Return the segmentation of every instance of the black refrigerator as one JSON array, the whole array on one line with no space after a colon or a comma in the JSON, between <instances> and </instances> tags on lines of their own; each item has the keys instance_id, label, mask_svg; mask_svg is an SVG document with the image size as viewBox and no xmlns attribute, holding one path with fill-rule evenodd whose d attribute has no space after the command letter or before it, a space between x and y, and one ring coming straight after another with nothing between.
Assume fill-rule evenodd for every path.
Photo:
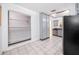
<instances>
[{"instance_id":1,"label":"black refrigerator","mask_svg":"<svg viewBox=\"0 0 79 59\"><path fill-rule=\"evenodd\" d=\"M77 16L64 16L64 32L63 33L64 35L63 40L64 38L63 42L64 40L63 45L64 43L63 47L63 51L64 53L62 54L67 55L79 55L79 15L75 15Z\"/></svg>"}]
</instances>

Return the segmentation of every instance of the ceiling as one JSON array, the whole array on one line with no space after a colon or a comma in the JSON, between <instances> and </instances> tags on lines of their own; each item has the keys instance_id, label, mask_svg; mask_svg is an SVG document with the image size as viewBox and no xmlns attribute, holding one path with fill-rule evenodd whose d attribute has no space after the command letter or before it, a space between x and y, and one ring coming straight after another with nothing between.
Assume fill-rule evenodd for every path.
<instances>
[{"instance_id":1,"label":"ceiling","mask_svg":"<svg viewBox=\"0 0 79 59\"><path fill-rule=\"evenodd\" d=\"M75 4L73 3L18 3L18 5L20 5L26 8L30 9L34 11L41 12L43 12L47 14L51 14L52 12L50 11L55 9L57 11L55 12L60 11L67 9L69 7L73 6Z\"/></svg>"}]
</instances>

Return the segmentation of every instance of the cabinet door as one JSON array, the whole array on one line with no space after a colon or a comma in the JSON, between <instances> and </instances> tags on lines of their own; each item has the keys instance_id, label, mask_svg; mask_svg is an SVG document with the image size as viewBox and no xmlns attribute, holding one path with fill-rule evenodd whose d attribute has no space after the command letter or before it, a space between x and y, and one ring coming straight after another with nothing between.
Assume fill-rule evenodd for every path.
<instances>
[{"instance_id":1,"label":"cabinet door","mask_svg":"<svg viewBox=\"0 0 79 59\"><path fill-rule=\"evenodd\" d=\"M51 36L50 35L50 20L48 15L47 17L47 37Z\"/></svg>"},{"instance_id":2,"label":"cabinet door","mask_svg":"<svg viewBox=\"0 0 79 59\"><path fill-rule=\"evenodd\" d=\"M58 30L58 36L61 36L62 38L62 29L60 30Z\"/></svg>"},{"instance_id":3,"label":"cabinet door","mask_svg":"<svg viewBox=\"0 0 79 59\"><path fill-rule=\"evenodd\" d=\"M47 15L43 14L41 14L40 25L40 31L41 29L40 35L41 39L44 39L48 37L49 35L48 36L49 32L48 34L49 30L49 20L48 22L47 18L48 20Z\"/></svg>"},{"instance_id":4,"label":"cabinet door","mask_svg":"<svg viewBox=\"0 0 79 59\"><path fill-rule=\"evenodd\" d=\"M46 16L42 14L41 17L42 17L41 20L41 39L42 39L46 38L47 34L46 36L47 32L47 26L46 28L47 24Z\"/></svg>"}]
</instances>

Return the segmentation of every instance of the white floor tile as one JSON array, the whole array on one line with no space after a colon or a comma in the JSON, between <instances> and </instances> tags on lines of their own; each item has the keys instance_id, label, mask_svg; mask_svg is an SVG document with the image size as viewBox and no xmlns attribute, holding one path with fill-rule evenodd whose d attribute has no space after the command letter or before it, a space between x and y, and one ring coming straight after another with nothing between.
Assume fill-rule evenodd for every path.
<instances>
[{"instance_id":1,"label":"white floor tile","mask_svg":"<svg viewBox=\"0 0 79 59\"><path fill-rule=\"evenodd\" d=\"M63 55L62 45L63 39L59 37L53 36L52 39L48 39L43 41L39 40L31 43L29 43L25 45L11 50L4 53L4 55Z\"/></svg>"}]
</instances>

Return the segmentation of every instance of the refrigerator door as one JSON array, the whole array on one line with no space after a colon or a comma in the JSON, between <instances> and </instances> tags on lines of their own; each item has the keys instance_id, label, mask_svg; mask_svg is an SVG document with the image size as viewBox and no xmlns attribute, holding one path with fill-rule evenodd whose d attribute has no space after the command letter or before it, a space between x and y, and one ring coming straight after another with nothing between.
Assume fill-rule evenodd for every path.
<instances>
[{"instance_id":1,"label":"refrigerator door","mask_svg":"<svg viewBox=\"0 0 79 59\"><path fill-rule=\"evenodd\" d=\"M79 55L79 16L65 16L64 19L64 48L63 51L64 49L64 54L67 55Z\"/></svg>"}]
</instances>

